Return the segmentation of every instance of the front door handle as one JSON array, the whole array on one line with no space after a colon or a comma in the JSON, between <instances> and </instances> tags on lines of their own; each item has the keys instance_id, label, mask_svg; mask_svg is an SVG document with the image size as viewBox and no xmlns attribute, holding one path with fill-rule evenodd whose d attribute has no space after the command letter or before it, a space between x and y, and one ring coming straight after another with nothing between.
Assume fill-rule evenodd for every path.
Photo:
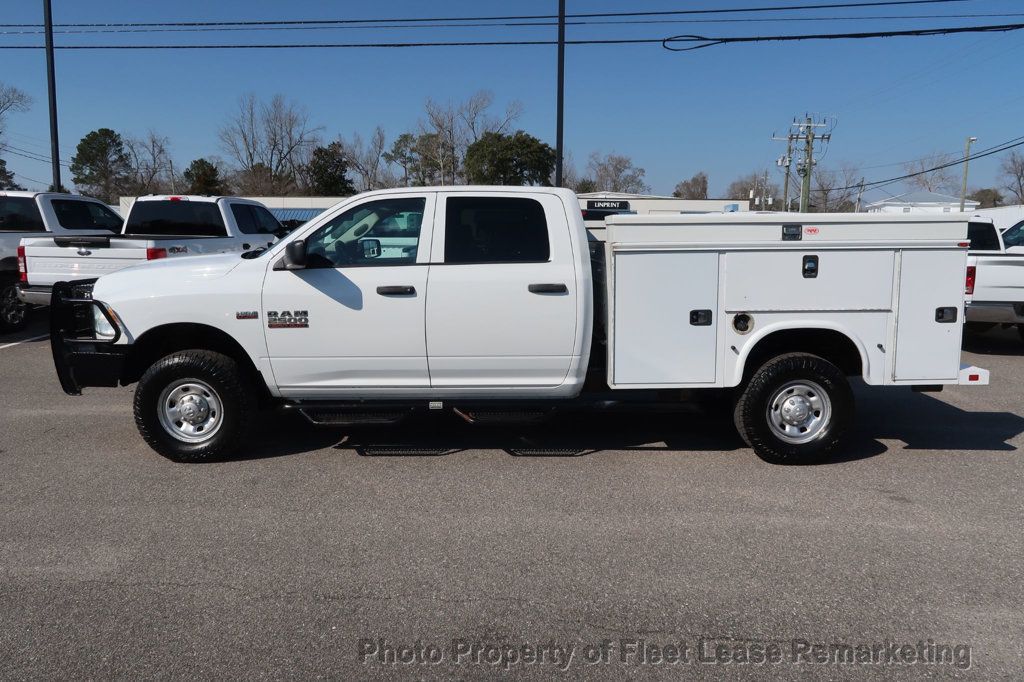
<instances>
[{"instance_id":1,"label":"front door handle","mask_svg":"<svg viewBox=\"0 0 1024 682\"><path fill-rule=\"evenodd\" d=\"M562 283L536 283L528 285L528 290L530 293L541 294L564 294L568 293L568 289L566 285Z\"/></svg>"},{"instance_id":2,"label":"front door handle","mask_svg":"<svg viewBox=\"0 0 1024 682\"><path fill-rule=\"evenodd\" d=\"M376 288L377 294L384 296L411 296L416 294L415 286L405 286L399 285L397 286L380 286Z\"/></svg>"}]
</instances>

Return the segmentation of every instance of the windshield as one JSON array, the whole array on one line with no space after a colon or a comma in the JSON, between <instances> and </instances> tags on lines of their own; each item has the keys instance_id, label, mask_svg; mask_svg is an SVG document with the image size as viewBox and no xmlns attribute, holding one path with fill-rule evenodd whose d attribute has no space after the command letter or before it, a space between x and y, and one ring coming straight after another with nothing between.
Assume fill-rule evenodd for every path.
<instances>
[{"instance_id":1,"label":"windshield","mask_svg":"<svg viewBox=\"0 0 1024 682\"><path fill-rule=\"evenodd\" d=\"M1024 221L1021 221L1006 230L1003 234L1003 239L1005 247L1024 246Z\"/></svg>"}]
</instances>

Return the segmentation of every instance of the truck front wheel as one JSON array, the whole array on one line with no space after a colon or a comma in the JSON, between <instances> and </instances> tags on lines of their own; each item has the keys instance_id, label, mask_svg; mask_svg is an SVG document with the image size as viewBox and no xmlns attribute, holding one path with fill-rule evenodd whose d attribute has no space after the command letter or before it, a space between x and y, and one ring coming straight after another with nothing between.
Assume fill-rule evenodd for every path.
<instances>
[{"instance_id":1,"label":"truck front wheel","mask_svg":"<svg viewBox=\"0 0 1024 682\"><path fill-rule=\"evenodd\" d=\"M173 353L159 360L148 369L139 380L134 399L134 414L137 427L144 440L159 453L175 461L193 463L220 459L231 453L245 437L257 406L253 386L236 361L223 354L202 350L186 350Z\"/></svg>"},{"instance_id":2,"label":"truck front wheel","mask_svg":"<svg viewBox=\"0 0 1024 682\"><path fill-rule=\"evenodd\" d=\"M837 366L812 354L794 353L778 356L768 361L755 372L739 395L734 412L735 425L744 441L765 461L781 464L803 464L821 462L838 446L853 417L853 396L847 379Z\"/></svg>"},{"instance_id":3,"label":"truck front wheel","mask_svg":"<svg viewBox=\"0 0 1024 682\"><path fill-rule=\"evenodd\" d=\"M28 315L30 306L20 301L17 295L17 281L12 279L8 280L0 279L0 332L10 332L17 331L25 327L28 322Z\"/></svg>"}]
</instances>

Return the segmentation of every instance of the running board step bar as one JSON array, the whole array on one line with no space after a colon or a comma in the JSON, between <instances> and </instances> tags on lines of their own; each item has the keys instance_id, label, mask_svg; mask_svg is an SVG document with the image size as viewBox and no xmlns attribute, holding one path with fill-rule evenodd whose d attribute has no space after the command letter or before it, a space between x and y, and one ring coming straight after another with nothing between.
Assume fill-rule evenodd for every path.
<instances>
[{"instance_id":1,"label":"running board step bar","mask_svg":"<svg viewBox=\"0 0 1024 682\"><path fill-rule=\"evenodd\" d=\"M347 426L365 424L393 424L399 422L413 412L412 408L398 409L375 409L357 404L356 406L317 406L297 407L299 412L314 425L325 426Z\"/></svg>"},{"instance_id":2,"label":"running board step bar","mask_svg":"<svg viewBox=\"0 0 1024 682\"><path fill-rule=\"evenodd\" d=\"M471 424L533 423L543 421L553 414L555 408L529 410L499 409L483 409L461 408L454 405L451 412Z\"/></svg>"}]
</instances>

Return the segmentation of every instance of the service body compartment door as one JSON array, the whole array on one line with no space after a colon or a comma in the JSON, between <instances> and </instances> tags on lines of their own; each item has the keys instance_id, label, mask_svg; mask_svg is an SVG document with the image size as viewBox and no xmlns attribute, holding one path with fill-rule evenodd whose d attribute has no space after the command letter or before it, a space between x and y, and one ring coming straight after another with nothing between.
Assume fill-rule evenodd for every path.
<instances>
[{"instance_id":1,"label":"service body compartment door","mask_svg":"<svg viewBox=\"0 0 1024 682\"><path fill-rule=\"evenodd\" d=\"M849 251L822 249L816 250L739 251L726 254L725 310L731 312L845 310L890 310L892 303L892 280L894 252L890 250L869 250Z\"/></svg>"},{"instance_id":2,"label":"service body compartment door","mask_svg":"<svg viewBox=\"0 0 1024 682\"><path fill-rule=\"evenodd\" d=\"M962 251L921 251L902 252L897 323L896 354L894 377L896 381L933 381L957 379L960 365L964 301L963 284L966 265L966 253ZM954 322L937 321L937 313L940 308L956 308L956 318Z\"/></svg>"},{"instance_id":3,"label":"service body compartment door","mask_svg":"<svg viewBox=\"0 0 1024 682\"><path fill-rule=\"evenodd\" d=\"M716 378L719 256L717 252L623 252L614 254L613 382L616 386L639 385L671 385L713 383Z\"/></svg>"}]
</instances>

